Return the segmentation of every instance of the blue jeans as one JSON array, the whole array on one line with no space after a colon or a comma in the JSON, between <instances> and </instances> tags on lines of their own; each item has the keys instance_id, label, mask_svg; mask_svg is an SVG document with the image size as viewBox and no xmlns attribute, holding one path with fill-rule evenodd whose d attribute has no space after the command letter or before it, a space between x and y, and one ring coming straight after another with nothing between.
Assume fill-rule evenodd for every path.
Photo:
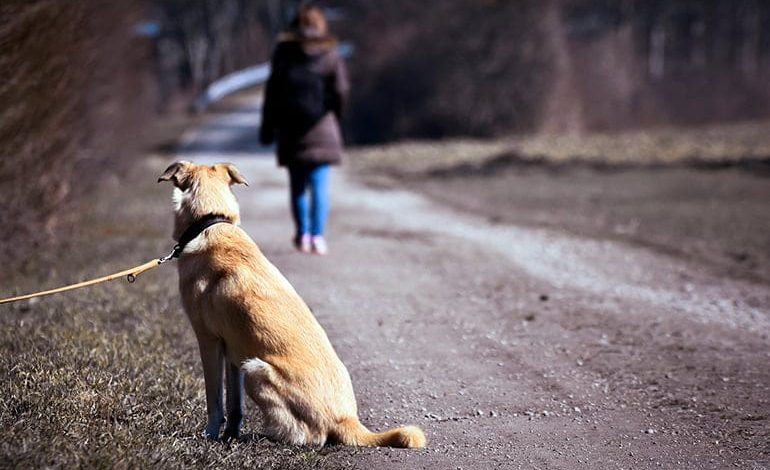
<instances>
[{"instance_id":1,"label":"blue jeans","mask_svg":"<svg viewBox=\"0 0 770 470\"><path fill-rule=\"evenodd\" d=\"M329 176L331 168L329 164L320 164L311 166L305 165L289 166L290 194L290 202L297 235L309 234L314 235L323 235L329 208L328 196ZM311 201L310 210L308 210L308 187L310 191Z\"/></svg>"}]
</instances>

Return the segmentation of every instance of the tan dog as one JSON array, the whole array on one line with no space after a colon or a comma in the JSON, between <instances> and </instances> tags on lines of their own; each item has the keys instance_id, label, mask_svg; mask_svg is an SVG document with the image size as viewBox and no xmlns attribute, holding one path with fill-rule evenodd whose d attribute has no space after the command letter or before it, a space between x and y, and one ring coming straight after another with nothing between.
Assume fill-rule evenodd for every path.
<instances>
[{"instance_id":1,"label":"tan dog","mask_svg":"<svg viewBox=\"0 0 770 470\"><path fill-rule=\"evenodd\" d=\"M349 374L336 354L325 333L304 302L275 266L267 260L249 236L239 226L239 208L230 186L236 183L248 184L232 164L200 165L182 161L172 164L158 180L173 181L175 210L174 240L179 240L179 279L182 301L198 340L203 365L207 399L208 421L205 432L207 438L218 439L224 419L223 406L223 370L227 381L227 418L224 438L238 437L242 418L242 388L255 401L264 415L265 434L278 441L294 444L324 445L327 441L351 445L410 447L425 447L426 439L420 428L409 426L373 434L359 422L356 402Z\"/></svg>"}]
</instances>

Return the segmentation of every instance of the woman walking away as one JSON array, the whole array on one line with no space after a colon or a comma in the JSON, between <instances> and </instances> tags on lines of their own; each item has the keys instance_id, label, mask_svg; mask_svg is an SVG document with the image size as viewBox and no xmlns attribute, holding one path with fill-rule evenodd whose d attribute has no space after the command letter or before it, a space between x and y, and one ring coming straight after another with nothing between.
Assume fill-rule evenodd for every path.
<instances>
[{"instance_id":1,"label":"woman walking away","mask_svg":"<svg viewBox=\"0 0 770 470\"><path fill-rule=\"evenodd\" d=\"M328 250L324 235L324 231L329 208L328 193L330 166L342 162L342 139L339 124L340 115L349 87L346 68L336 50L337 40L328 33L326 18L318 6L306 5L300 8L288 31L282 34L273 54L271 75L266 86L260 135L260 141L266 145L277 139L277 151L278 165L288 168L292 215L297 228L293 241L296 248L304 253L326 254ZM310 192L310 205L306 195Z\"/></svg>"}]
</instances>

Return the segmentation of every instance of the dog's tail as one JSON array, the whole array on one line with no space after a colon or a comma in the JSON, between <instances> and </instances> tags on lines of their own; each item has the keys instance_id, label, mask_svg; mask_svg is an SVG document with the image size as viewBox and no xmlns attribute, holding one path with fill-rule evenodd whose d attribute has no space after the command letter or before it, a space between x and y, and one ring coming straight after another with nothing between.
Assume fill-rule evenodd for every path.
<instances>
[{"instance_id":1,"label":"dog's tail","mask_svg":"<svg viewBox=\"0 0 770 470\"><path fill-rule=\"evenodd\" d=\"M413 426L407 426L395 428L379 433L374 433L370 431L364 426L360 422L357 417L348 417L339 422L336 434L336 438L341 444L363 446L391 447L406 448L423 448L426 444L426 438L423 432L419 427Z\"/></svg>"}]
</instances>

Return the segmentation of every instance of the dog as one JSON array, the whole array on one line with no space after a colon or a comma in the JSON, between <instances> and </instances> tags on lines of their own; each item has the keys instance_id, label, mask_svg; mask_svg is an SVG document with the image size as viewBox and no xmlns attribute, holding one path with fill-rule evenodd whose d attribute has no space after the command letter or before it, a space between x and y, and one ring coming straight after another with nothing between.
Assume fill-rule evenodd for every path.
<instances>
[{"instance_id":1,"label":"dog","mask_svg":"<svg viewBox=\"0 0 770 470\"><path fill-rule=\"evenodd\" d=\"M219 163L211 166L179 161L169 166L157 182L170 181L174 186L174 220L173 237L177 242L179 284L182 303L197 338L204 372L207 408L206 438L217 440L224 424L223 439L239 438L242 421L243 389L260 409L264 419L264 434L273 440L287 444L321 446L327 443L362 446L383 446L409 448L424 448L427 439L421 429L415 426L406 426L375 434L360 423L353 389L349 373L335 352L325 332L290 283L262 253L256 244L240 227L239 206L230 186L249 183L232 163ZM226 420L223 406L223 375L226 383Z\"/></svg>"}]
</instances>

